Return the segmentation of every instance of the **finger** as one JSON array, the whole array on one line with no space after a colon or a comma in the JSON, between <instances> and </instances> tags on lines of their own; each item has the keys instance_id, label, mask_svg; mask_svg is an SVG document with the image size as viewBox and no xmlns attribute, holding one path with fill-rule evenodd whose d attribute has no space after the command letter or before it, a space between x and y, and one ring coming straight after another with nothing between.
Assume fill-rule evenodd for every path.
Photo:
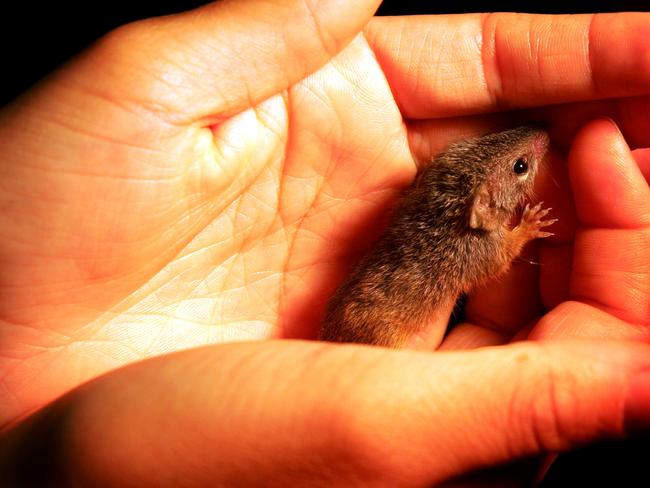
<instances>
[{"instance_id":1,"label":"finger","mask_svg":"<svg viewBox=\"0 0 650 488\"><path fill-rule=\"evenodd\" d=\"M577 136L572 147L569 159L571 183L574 189L577 214L581 225L605 228L636 228L645 226L650 227L650 190L624 139L613 122L606 119L599 119L587 125Z\"/></svg>"},{"instance_id":2,"label":"finger","mask_svg":"<svg viewBox=\"0 0 650 488\"><path fill-rule=\"evenodd\" d=\"M650 229L639 230L585 229L578 232L576 236L570 285L570 295L572 299L592 304L627 322L650 325L650 262L647 257L650 247Z\"/></svg>"},{"instance_id":3,"label":"finger","mask_svg":"<svg viewBox=\"0 0 650 488\"><path fill-rule=\"evenodd\" d=\"M464 350L475 349L481 347L501 345L509 342L513 334L500 332L489 326L482 326L466 322L463 322L456 325L445 337L438 350Z\"/></svg>"},{"instance_id":4,"label":"finger","mask_svg":"<svg viewBox=\"0 0 650 488\"><path fill-rule=\"evenodd\" d=\"M437 488L522 488L536 486L536 473L539 471L540 459L526 459L515 463L510 463L504 466L499 466L471 473L450 481L438 485Z\"/></svg>"},{"instance_id":5,"label":"finger","mask_svg":"<svg viewBox=\"0 0 650 488\"><path fill-rule=\"evenodd\" d=\"M646 326L629 323L588 304L574 301L565 301L549 312L532 328L527 338L534 340L550 339L554 340L565 339L633 340L650 341L650 332Z\"/></svg>"},{"instance_id":6,"label":"finger","mask_svg":"<svg viewBox=\"0 0 650 488\"><path fill-rule=\"evenodd\" d=\"M647 116L650 106L650 96L640 96L616 99L561 104L533 109L457 117L408 120L409 142L413 154L417 161L424 162L443 150L452 142L472 136L503 130L536 121L544 121L548 127L554 147L568 149L580 129L589 122L597 118L606 117L616 120L630 147L643 148L650 146L650 120ZM646 165L642 164L648 157L642 157L639 163L642 170Z\"/></svg>"},{"instance_id":7,"label":"finger","mask_svg":"<svg viewBox=\"0 0 650 488\"><path fill-rule=\"evenodd\" d=\"M177 116L173 121L204 119L218 121L220 117L240 112L281 91L324 65L358 33L377 8L380 0L344 1L258 0L245 2L222 0L182 14L151 19L127 25L111 33L79 61L83 73L78 77L90 92L104 94L106 98L136 103L164 114ZM103 76L87 76L88 72L101 72Z\"/></svg>"},{"instance_id":8,"label":"finger","mask_svg":"<svg viewBox=\"0 0 650 488\"><path fill-rule=\"evenodd\" d=\"M332 346L294 342L236 344L192 350L132 365L90 383L1 436L0 479L5 483L30 481L42 474L30 468L46 459L57 478L46 479L51 484L90 486L173 486L179 479L192 481L196 486L228 484L277 486L318 484L325 485L431 485L477 469L525 458L544 451L560 451L597 438L624 435L626 427L646 425L650 419L649 347L640 344L579 341L517 345L459 353L411 353L366 347Z\"/></svg>"},{"instance_id":9,"label":"finger","mask_svg":"<svg viewBox=\"0 0 650 488\"><path fill-rule=\"evenodd\" d=\"M573 299L596 305L623 320L646 325L650 319L650 264L647 257L647 251L650 247L650 189L616 127L609 120L597 120L587 126L577 137L570 155L570 173L575 196L576 208L580 227L576 235L570 291Z\"/></svg>"},{"instance_id":10,"label":"finger","mask_svg":"<svg viewBox=\"0 0 650 488\"><path fill-rule=\"evenodd\" d=\"M648 93L650 84L650 63L648 57L647 40L650 36L650 14L635 13L557 16L497 13L407 18L375 18L364 30L394 91L396 99L406 118L445 117L494 111L498 109L529 107L578 100L598 99Z\"/></svg>"},{"instance_id":11,"label":"finger","mask_svg":"<svg viewBox=\"0 0 650 488\"><path fill-rule=\"evenodd\" d=\"M647 115L650 108L650 96L638 96L595 101L569 103L525 111L529 120L545 120L549 126L553 142L562 146L568 148L581 128L594 119L606 117L615 120L623 133L629 145L636 148L650 146L650 121Z\"/></svg>"},{"instance_id":12,"label":"finger","mask_svg":"<svg viewBox=\"0 0 650 488\"><path fill-rule=\"evenodd\" d=\"M443 151L452 143L467 138L508 129L524 123L518 124L513 121L512 117L508 117L503 114L488 114L486 115L439 119L407 120L407 128L410 148L416 162L423 164L429 161L436 155Z\"/></svg>"}]
</instances>

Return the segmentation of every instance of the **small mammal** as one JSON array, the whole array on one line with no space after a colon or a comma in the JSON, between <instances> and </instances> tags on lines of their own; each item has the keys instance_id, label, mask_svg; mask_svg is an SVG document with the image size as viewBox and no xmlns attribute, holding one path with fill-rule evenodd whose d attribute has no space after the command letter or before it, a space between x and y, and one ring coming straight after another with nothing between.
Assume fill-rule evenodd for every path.
<instances>
[{"instance_id":1,"label":"small mammal","mask_svg":"<svg viewBox=\"0 0 650 488\"><path fill-rule=\"evenodd\" d=\"M556 219L542 220L551 209L542 209L541 203L531 208L528 204L521 212L521 205L531 193L534 179L548 146L548 135L542 128L531 125L461 141L453 144L423 169L396 208L389 228L338 289L328 303L320 336L324 341L365 343L397 348L405 346L408 339L424 331L440 307L450 309L460 295L505 272L529 240L553 235L540 229L555 223ZM519 221L513 228L513 221L521 213Z\"/></svg>"}]
</instances>

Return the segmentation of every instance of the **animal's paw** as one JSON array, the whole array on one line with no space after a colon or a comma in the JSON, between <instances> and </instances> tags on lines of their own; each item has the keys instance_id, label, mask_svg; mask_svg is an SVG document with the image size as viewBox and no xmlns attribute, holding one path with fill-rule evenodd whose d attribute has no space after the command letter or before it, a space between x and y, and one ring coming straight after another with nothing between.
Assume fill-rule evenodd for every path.
<instances>
[{"instance_id":1,"label":"animal's paw","mask_svg":"<svg viewBox=\"0 0 650 488\"><path fill-rule=\"evenodd\" d=\"M541 230L542 228L547 227L558 221L558 219L541 220L550 212L551 208L542 209L543 201L531 208L529 204L527 204L523 212L519 225L517 226L519 231L525 235L526 240L531 240L537 238L544 238L554 235L553 233Z\"/></svg>"}]
</instances>

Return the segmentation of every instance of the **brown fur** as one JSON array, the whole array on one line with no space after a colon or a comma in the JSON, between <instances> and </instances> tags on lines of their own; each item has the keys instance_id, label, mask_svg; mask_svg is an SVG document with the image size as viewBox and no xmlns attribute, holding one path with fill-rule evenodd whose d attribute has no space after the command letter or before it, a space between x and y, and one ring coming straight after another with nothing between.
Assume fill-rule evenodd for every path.
<instances>
[{"instance_id":1,"label":"brown fur","mask_svg":"<svg viewBox=\"0 0 650 488\"><path fill-rule=\"evenodd\" d=\"M436 309L506 270L528 240L552 235L539 229L554 222L540 220L549 211L538 206L531 210L527 207L517 227L510 229L509 224L531 191L537 169L547 149L548 137L542 128L526 126L455 143L431 162L422 172L396 208L389 228L351 274L340 286L328 304L320 338L327 341L367 343L399 348L409 337L425 328ZM529 169L525 177L515 174L514 165L519 158L525 159Z\"/></svg>"}]
</instances>

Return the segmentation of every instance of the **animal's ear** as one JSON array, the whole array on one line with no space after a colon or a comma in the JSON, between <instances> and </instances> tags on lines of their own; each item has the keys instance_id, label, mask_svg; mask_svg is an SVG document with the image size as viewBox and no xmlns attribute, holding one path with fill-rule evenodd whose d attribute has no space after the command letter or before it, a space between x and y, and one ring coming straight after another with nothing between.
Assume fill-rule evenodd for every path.
<instances>
[{"instance_id":1,"label":"animal's ear","mask_svg":"<svg viewBox=\"0 0 650 488\"><path fill-rule=\"evenodd\" d=\"M470 210L469 221L470 228L475 229L482 229L489 232L497 229L500 223L499 219L498 210L494 204L494 199L486 183L483 183L477 190L474 196Z\"/></svg>"}]
</instances>

